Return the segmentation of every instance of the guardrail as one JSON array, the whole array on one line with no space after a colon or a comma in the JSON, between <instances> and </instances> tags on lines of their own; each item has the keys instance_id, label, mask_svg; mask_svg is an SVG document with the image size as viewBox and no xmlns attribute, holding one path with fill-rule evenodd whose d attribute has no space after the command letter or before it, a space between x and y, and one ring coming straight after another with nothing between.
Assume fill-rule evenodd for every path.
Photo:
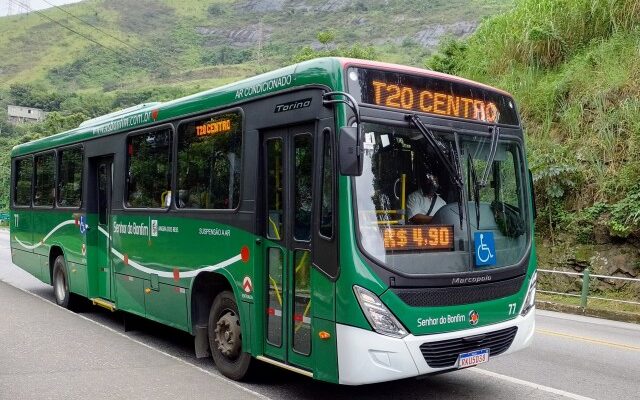
<instances>
[{"instance_id":1,"label":"guardrail","mask_svg":"<svg viewBox=\"0 0 640 400\"><path fill-rule=\"evenodd\" d=\"M538 289L537 292L541 293L574 297L580 297L580 305L583 309L587 307L588 299L592 299L608 301L627 304L640 305L639 301L624 300L614 299L596 296L589 296L589 290L592 278L599 279L630 281L640 284L640 279L636 278L632 278L611 276L591 274L588 268L581 272L573 272L554 270L538 269L538 272L582 277L581 294L565 293Z\"/></svg>"}]
</instances>

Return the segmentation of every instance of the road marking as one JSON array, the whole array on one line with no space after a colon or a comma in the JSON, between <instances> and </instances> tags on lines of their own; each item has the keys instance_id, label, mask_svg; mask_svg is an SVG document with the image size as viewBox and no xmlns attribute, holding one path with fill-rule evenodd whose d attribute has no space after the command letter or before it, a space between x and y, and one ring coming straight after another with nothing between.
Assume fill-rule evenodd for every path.
<instances>
[{"instance_id":1,"label":"road marking","mask_svg":"<svg viewBox=\"0 0 640 400\"><path fill-rule=\"evenodd\" d=\"M529 387L546 392L555 394L560 395L564 397L576 400L594 400L594 399L558 389L523 380L509 376L482 369L475 367L477 368L469 368L468 371L470 371L506 381L517 384Z\"/></svg>"},{"instance_id":2,"label":"road marking","mask_svg":"<svg viewBox=\"0 0 640 400\"><path fill-rule=\"evenodd\" d=\"M135 343L157 352L163 355L194 368L214 378L229 384L239 389L255 396L263 400L274 400L269 397L254 391L241 385L236 382L207 370L201 367L159 349L148 344L133 338L108 326L84 316L73 312L67 309L63 308L52 302L40 296L25 289L15 286L10 283L0 279L1 282L5 283L46 303L103 328L109 331L125 338Z\"/></svg>"},{"instance_id":3,"label":"road marking","mask_svg":"<svg viewBox=\"0 0 640 400\"><path fill-rule=\"evenodd\" d=\"M636 346L618 343L587 337L579 336L558 332L542 329L536 329L536 332L546 335L562 337L570 339L592 343L610 347L618 348L626 350L640 351L640 346Z\"/></svg>"}]
</instances>

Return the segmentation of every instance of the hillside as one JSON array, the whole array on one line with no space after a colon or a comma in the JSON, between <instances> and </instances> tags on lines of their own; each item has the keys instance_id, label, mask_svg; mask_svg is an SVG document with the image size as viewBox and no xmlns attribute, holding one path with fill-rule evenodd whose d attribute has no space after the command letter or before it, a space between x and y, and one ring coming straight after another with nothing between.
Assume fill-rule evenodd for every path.
<instances>
[{"instance_id":1,"label":"hillside","mask_svg":"<svg viewBox=\"0 0 640 400\"><path fill-rule=\"evenodd\" d=\"M640 3L636 0L518 0L512 10L486 20L468 40L447 42L428 63L432 67L500 87L513 93L518 101L527 133L529 159L535 182L539 215L536 226L542 239L538 247L543 266L563 265L581 270L589 265L604 274L618 273L628 276L640 275L640 101Z\"/></svg>"},{"instance_id":2,"label":"hillside","mask_svg":"<svg viewBox=\"0 0 640 400\"><path fill-rule=\"evenodd\" d=\"M64 91L111 90L146 87L161 84L199 84L209 87L289 63L305 45L313 49L360 46L372 48L381 59L419 66L444 35L462 36L470 34L483 17L495 14L509 4L510 0L473 1L461 0L240 0L140 0L133 2L126 0L87 0L80 3L19 16L0 18L0 54L12 54L0 59L0 88L14 83L40 81L49 87ZM322 43L317 39L320 32L329 33L330 43ZM61 25L78 32L73 33Z\"/></svg>"}]
</instances>

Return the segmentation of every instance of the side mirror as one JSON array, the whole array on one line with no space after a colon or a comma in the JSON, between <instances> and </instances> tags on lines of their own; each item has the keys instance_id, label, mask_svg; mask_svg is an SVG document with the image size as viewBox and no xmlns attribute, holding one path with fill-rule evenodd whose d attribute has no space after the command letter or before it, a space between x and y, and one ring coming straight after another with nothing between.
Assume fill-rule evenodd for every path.
<instances>
[{"instance_id":1,"label":"side mirror","mask_svg":"<svg viewBox=\"0 0 640 400\"><path fill-rule=\"evenodd\" d=\"M347 176L359 176L362 174L363 166L363 160L360 147L359 132L359 127L343 127L340 129L339 142L339 166L341 174Z\"/></svg>"}]
</instances>

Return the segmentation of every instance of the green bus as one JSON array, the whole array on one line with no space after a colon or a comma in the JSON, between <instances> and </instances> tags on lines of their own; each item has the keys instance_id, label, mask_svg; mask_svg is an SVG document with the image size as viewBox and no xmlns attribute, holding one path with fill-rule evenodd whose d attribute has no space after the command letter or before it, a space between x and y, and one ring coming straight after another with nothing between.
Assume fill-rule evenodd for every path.
<instances>
[{"instance_id":1,"label":"green bus","mask_svg":"<svg viewBox=\"0 0 640 400\"><path fill-rule=\"evenodd\" d=\"M356 59L320 58L169 102L144 104L83 122L78 128L17 146L12 150L11 249L13 262L53 288L56 302L65 308L82 297L110 310L143 317L191 333L197 357L212 357L220 372L233 379L244 379L258 359L322 381L352 385L386 381L471 367L528 346L533 336L536 268L533 224L535 209L520 120L511 95L474 82L426 70Z\"/></svg>"}]
</instances>

